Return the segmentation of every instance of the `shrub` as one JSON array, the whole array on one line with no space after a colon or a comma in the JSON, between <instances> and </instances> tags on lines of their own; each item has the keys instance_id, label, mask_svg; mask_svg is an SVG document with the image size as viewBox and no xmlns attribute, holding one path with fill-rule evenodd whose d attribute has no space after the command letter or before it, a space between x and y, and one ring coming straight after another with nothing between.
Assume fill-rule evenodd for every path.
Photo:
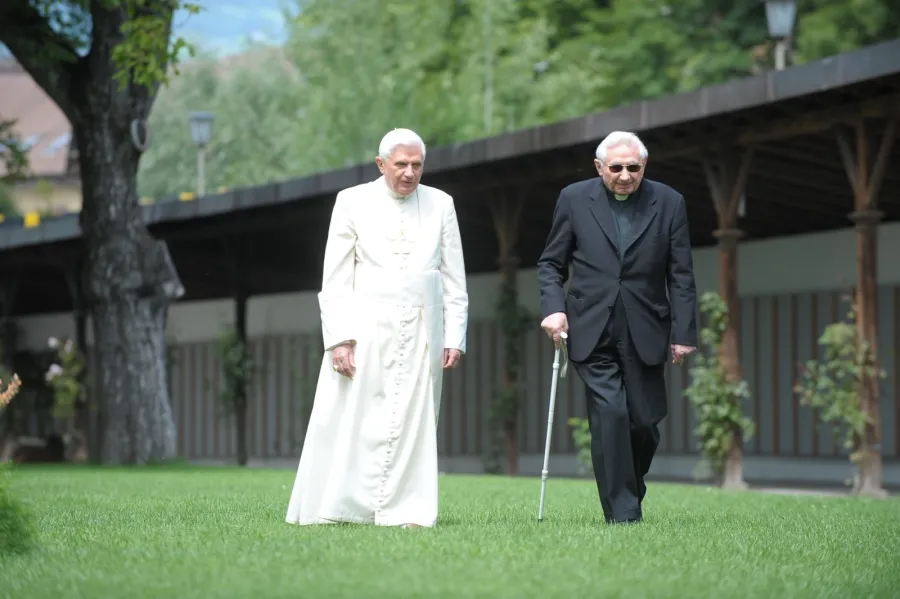
<instances>
[{"instance_id":1,"label":"shrub","mask_svg":"<svg viewBox=\"0 0 900 599\"><path fill-rule=\"evenodd\" d=\"M13 494L10 482L12 471L10 464L6 462L0 462L0 555L23 552L29 548L35 537L35 527L32 515L27 509ZM19 391L21 384L19 377L14 374L5 390L0 391L0 412L2 412ZM2 389L2 381L0 381L0 389Z\"/></svg>"},{"instance_id":2,"label":"shrub","mask_svg":"<svg viewBox=\"0 0 900 599\"><path fill-rule=\"evenodd\" d=\"M738 440L749 438L755 431L755 424L744 415L743 403L750 400L750 388L744 379L732 380L720 358L724 335L728 322L728 311L724 300L716 292L707 292L700 299L700 311L708 317L708 326L701 330L701 345L705 348L697 352L694 366L690 369L691 383L684 393L696 410L698 424L694 432L698 438L699 448L704 459L699 466L708 468L717 477L722 477L729 456Z\"/></svg>"}]
</instances>

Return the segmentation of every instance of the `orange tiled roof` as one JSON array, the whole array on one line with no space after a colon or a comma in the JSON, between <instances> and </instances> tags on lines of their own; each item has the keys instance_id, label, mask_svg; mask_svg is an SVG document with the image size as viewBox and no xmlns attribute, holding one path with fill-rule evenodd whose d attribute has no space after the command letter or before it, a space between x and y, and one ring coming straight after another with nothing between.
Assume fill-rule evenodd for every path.
<instances>
[{"instance_id":1,"label":"orange tiled roof","mask_svg":"<svg viewBox=\"0 0 900 599\"><path fill-rule=\"evenodd\" d=\"M14 127L22 142L28 149L30 175L44 177L71 174L70 165L71 127L66 117L51 98L36 84L28 73L12 58L0 58L0 120L15 120ZM5 173L5 166L0 162L0 174Z\"/></svg>"}]
</instances>

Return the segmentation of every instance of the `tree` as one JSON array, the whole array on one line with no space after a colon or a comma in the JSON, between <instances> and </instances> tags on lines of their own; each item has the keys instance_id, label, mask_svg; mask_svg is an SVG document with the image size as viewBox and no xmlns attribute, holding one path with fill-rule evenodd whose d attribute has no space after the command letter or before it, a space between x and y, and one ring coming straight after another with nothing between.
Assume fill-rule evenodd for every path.
<instances>
[{"instance_id":1,"label":"tree","mask_svg":"<svg viewBox=\"0 0 900 599\"><path fill-rule=\"evenodd\" d=\"M707 292L700 298L700 311L706 316L708 323L701 331L701 345L705 347L695 357L695 365L690 369L691 383L683 393L696 408L698 426L695 430L702 455L705 461L700 463L710 468L722 487L732 489L747 489L743 474L743 458L742 445L755 431L755 423L744 415L744 403L751 399L748 383L742 379L737 379L729 372L721 358L725 333L729 316L726 303L718 293Z\"/></svg>"},{"instance_id":2,"label":"tree","mask_svg":"<svg viewBox=\"0 0 900 599\"><path fill-rule=\"evenodd\" d=\"M298 119L298 110L305 101L298 71L285 57L281 48L262 47L252 49L241 55L218 60L196 59L184 66L183 75L161 91L148 120L155 139L142 158L138 181L140 195L158 200L179 192L194 191L196 184L196 149L191 139L188 124L191 111L208 110L216 115L215 131L207 150L207 188L211 190L261 184L297 176L300 169L306 169L306 154L317 149L310 147L304 130L310 126Z\"/></svg>"},{"instance_id":3,"label":"tree","mask_svg":"<svg viewBox=\"0 0 900 599\"><path fill-rule=\"evenodd\" d=\"M821 349L820 358L807 360L801 370L801 379L793 386L800 402L815 410L823 424L831 424L838 441L843 431L843 447L850 452L850 460L857 468L852 485L852 493L868 497L885 498L889 496L883 487L882 463L877 451L868 443L867 432L874 423L862 404L862 392L867 381L878 381L887 378L887 373L880 365L876 348L859 335L856 325L857 308L855 301L851 300L850 310L845 321L833 323L827 326L818 340L818 345Z\"/></svg>"},{"instance_id":4,"label":"tree","mask_svg":"<svg viewBox=\"0 0 900 599\"><path fill-rule=\"evenodd\" d=\"M160 85L168 82L170 70L182 50L191 50L181 38L170 43L173 12L179 9L197 13L199 7L176 0L5 0L0 6L0 38L23 67L63 111L72 126L79 162L83 201L80 222L82 233L82 288L90 310L93 330L97 385L94 390L104 415L103 461L114 464L143 463L175 457L176 435L166 379L164 334L168 305L185 293L165 243L152 238L143 222L137 196L136 175L143 147L145 123Z\"/></svg>"},{"instance_id":5,"label":"tree","mask_svg":"<svg viewBox=\"0 0 900 599\"><path fill-rule=\"evenodd\" d=\"M9 120L4 120L0 114L0 166L2 170L0 174L0 214L6 216L13 215L18 213L11 191L12 186L27 174L27 157L14 127L16 122Z\"/></svg>"}]
</instances>

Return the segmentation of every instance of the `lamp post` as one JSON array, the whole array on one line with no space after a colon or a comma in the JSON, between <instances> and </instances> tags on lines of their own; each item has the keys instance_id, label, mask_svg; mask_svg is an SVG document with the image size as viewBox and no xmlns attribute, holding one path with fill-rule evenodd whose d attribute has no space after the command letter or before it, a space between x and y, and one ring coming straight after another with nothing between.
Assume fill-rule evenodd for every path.
<instances>
[{"instance_id":1,"label":"lamp post","mask_svg":"<svg viewBox=\"0 0 900 599\"><path fill-rule=\"evenodd\" d=\"M210 112L197 111L192 113L190 117L191 132L193 140L198 149L197 162L197 194L200 198L205 195L206 177L205 172L206 150L211 138L214 119L214 115Z\"/></svg>"},{"instance_id":2,"label":"lamp post","mask_svg":"<svg viewBox=\"0 0 900 599\"><path fill-rule=\"evenodd\" d=\"M781 70L785 68L789 42L794 26L796 15L796 0L764 0L769 32L770 36L776 40L775 51L775 70Z\"/></svg>"}]
</instances>

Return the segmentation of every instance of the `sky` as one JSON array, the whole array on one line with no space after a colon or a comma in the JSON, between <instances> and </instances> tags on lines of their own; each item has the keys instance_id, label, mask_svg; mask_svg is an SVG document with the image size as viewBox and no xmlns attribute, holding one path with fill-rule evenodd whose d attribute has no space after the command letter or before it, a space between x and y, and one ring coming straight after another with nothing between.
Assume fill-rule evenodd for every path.
<instances>
[{"instance_id":1,"label":"sky","mask_svg":"<svg viewBox=\"0 0 900 599\"><path fill-rule=\"evenodd\" d=\"M259 43L281 43L284 39L286 32L281 6L284 0L254 0L250 2L237 0L194 0L205 8L199 14L189 15L183 13L177 14L174 20L174 33L197 45L222 54L230 54L240 52L245 46L248 40Z\"/></svg>"},{"instance_id":2,"label":"sky","mask_svg":"<svg viewBox=\"0 0 900 599\"><path fill-rule=\"evenodd\" d=\"M257 43L279 43L284 40L286 30L281 8L285 0L253 0L253 2L236 0L191 0L204 8L199 14L189 15L181 11L176 14L174 21L174 35L183 37L195 45L221 55L238 53L246 47L248 40ZM0 55L9 55L8 50L0 43Z\"/></svg>"}]
</instances>

